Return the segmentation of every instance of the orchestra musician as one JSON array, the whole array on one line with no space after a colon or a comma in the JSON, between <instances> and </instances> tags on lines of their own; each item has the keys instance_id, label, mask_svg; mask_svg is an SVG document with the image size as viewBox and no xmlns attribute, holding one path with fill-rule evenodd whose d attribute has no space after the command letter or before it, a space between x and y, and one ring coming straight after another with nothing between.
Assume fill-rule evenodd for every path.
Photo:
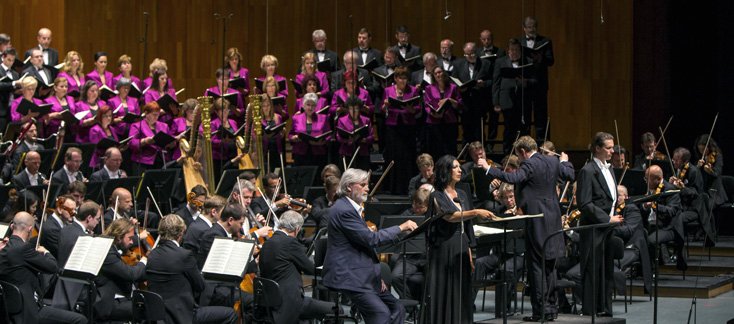
<instances>
[{"instance_id":1,"label":"orchestra musician","mask_svg":"<svg viewBox=\"0 0 734 324\"><path fill-rule=\"evenodd\" d=\"M291 128L288 136L292 146L292 154L295 166L316 165L319 170L326 165L327 141L330 141L333 134L329 135L317 141L302 139L298 134L303 133L316 137L321 135L330 131L330 124L326 115L316 114L315 109L318 102L318 96L310 92L303 97L304 113L293 117Z\"/></svg>"},{"instance_id":2,"label":"orchestra musician","mask_svg":"<svg viewBox=\"0 0 734 324\"><path fill-rule=\"evenodd\" d=\"M610 164L611 163L613 168L628 168L627 156L628 152L627 151L624 147L620 145L616 145L614 148L614 154L613 152Z\"/></svg>"},{"instance_id":3,"label":"orchestra musician","mask_svg":"<svg viewBox=\"0 0 734 324\"><path fill-rule=\"evenodd\" d=\"M59 255L59 247L60 233L63 228L73 222L73 217L70 211L74 211L77 205L72 196L62 195L58 201L58 204L53 205L53 212L44 222L40 245L46 247L56 259Z\"/></svg>"},{"instance_id":4,"label":"orchestra musician","mask_svg":"<svg viewBox=\"0 0 734 324\"><path fill-rule=\"evenodd\" d=\"M369 146L374 143L374 135L370 118L361 115L360 113L364 106L363 101L354 96L346 98L345 105L348 111L348 115L339 118L336 127L345 131L351 132L362 127L367 127L367 135L357 135L346 137L337 132L337 139L340 144L339 153L347 162L351 160L358 146L360 149L351 166L359 169L366 170L370 170L370 151ZM350 74L348 71L346 78L348 79ZM369 96L365 98L369 101Z\"/></svg>"},{"instance_id":5,"label":"orchestra musician","mask_svg":"<svg viewBox=\"0 0 734 324\"><path fill-rule=\"evenodd\" d=\"M81 181L85 182L86 180L79 169L83 162L82 157L82 151L76 147L69 147L64 154L64 166L53 175L53 183L61 185L61 192L67 192L69 184L75 181Z\"/></svg>"},{"instance_id":6,"label":"orchestra musician","mask_svg":"<svg viewBox=\"0 0 734 324\"><path fill-rule=\"evenodd\" d=\"M560 160L554 156L537 154L538 147L536 141L529 136L523 136L515 143L515 151L521 163L517 171L510 173L501 172L498 168L489 166L485 160L479 160L479 165L487 170L487 174L499 179L504 182L515 184L519 208L529 215L543 214L543 218L535 218L527 221L524 228L526 249L526 256L529 260L529 276L532 310L532 316L522 319L526 321L547 321L556 317L558 311L556 298L551 298L555 289L555 260L564 254L564 246L563 237L555 236L545 243L547 237L561 229L561 215L556 188L559 179L566 181L572 181L574 177L573 168L565 153L560 153ZM544 266L546 278L542 279L543 268ZM545 283L544 289L540 288L541 282ZM545 265L541 260L546 260ZM547 246L544 251L543 245ZM541 317L544 312L545 318Z\"/></svg>"},{"instance_id":7,"label":"orchestra musician","mask_svg":"<svg viewBox=\"0 0 734 324\"><path fill-rule=\"evenodd\" d=\"M50 96L44 100L44 103L53 105L49 114L41 118L44 123L44 134L48 136L55 134L59 131L60 125L63 118L61 112L65 110L74 111L76 110L75 102L73 98L67 95L69 86L68 79L62 77L58 77L54 81L53 89Z\"/></svg>"},{"instance_id":8,"label":"orchestra musician","mask_svg":"<svg viewBox=\"0 0 734 324\"><path fill-rule=\"evenodd\" d=\"M25 169L12 177L12 185L19 191L31 186L43 185L49 183L45 175L39 171L41 163L41 158L39 153L35 151L29 151L26 155L24 161Z\"/></svg>"},{"instance_id":9,"label":"orchestra musician","mask_svg":"<svg viewBox=\"0 0 734 324\"><path fill-rule=\"evenodd\" d=\"M59 73L58 77L65 77L68 81L68 92L71 93L74 91L81 93L81 87L85 84L86 80L85 76L82 71L84 67L82 58L78 52L74 51L69 51L66 55L64 61L64 65L61 69L61 73Z\"/></svg>"},{"instance_id":10,"label":"orchestra musician","mask_svg":"<svg viewBox=\"0 0 734 324\"><path fill-rule=\"evenodd\" d=\"M114 76L111 83L114 87L115 90L119 90L119 81L123 78L129 79L130 84L134 84L139 91L145 90L142 87L142 82L136 77L132 75L132 58L126 54L124 54L119 57L117 63L120 73L116 76Z\"/></svg>"},{"instance_id":11,"label":"orchestra musician","mask_svg":"<svg viewBox=\"0 0 734 324\"><path fill-rule=\"evenodd\" d=\"M408 188L408 196L412 197L413 193L420 188L421 185L428 183L433 185L435 176L434 173L434 162L431 154L423 153L417 157L416 162L417 167L419 171L419 174L412 178L410 180Z\"/></svg>"},{"instance_id":12,"label":"orchestra musician","mask_svg":"<svg viewBox=\"0 0 734 324\"><path fill-rule=\"evenodd\" d=\"M323 284L327 287L338 290L351 300L362 315L366 324L387 323L404 323L405 309L380 280L380 266L375 247L389 243L404 231L414 230L417 226L412 220L399 225L373 232L368 227L361 215L363 209L360 205L366 200L369 192L368 172L357 169L347 169L342 176L337 193L340 197L329 211L328 237L326 254L323 266Z\"/></svg>"},{"instance_id":13,"label":"orchestra musician","mask_svg":"<svg viewBox=\"0 0 734 324\"><path fill-rule=\"evenodd\" d=\"M655 135L649 132L645 132L641 137L641 144L642 152L636 156L633 168L637 170L646 170L650 165L650 160L666 160L667 158L663 154L656 150L657 149L656 144L657 146Z\"/></svg>"},{"instance_id":14,"label":"orchestra musician","mask_svg":"<svg viewBox=\"0 0 734 324\"><path fill-rule=\"evenodd\" d=\"M644 222L647 226L649 235L647 236L648 248L655 259L656 244L658 247L658 255L661 256L660 263L664 264L671 260L675 260L677 269L684 271L687 269L687 263L685 259L685 250L684 245L685 235L679 218L681 209L681 199L679 194L674 194L660 199L656 202L645 202L640 210ZM645 177L647 184L649 194L663 193L672 190L676 190L676 187L664 180L662 169L656 165L652 165L645 171ZM670 259L667 243L673 241L676 258ZM653 266L659 266L653 262Z\"/></svg>"},{"instance_id":15,"label":"orchestra musician","mask_svg":"<svg viewBox=\"0 0 734 324\"><path fill-rule=\"evenodd\" d=\"M115 179L128 177L127 176L126 172L120 168L123 159L122 154L119 148L115 147L109 147L105 152L104 159L104 163L103 167L99 170L91 174L88 181L106 181L110 179Z\"/></svg>"},{"instance_id":16,"label":"orchestra musician","mask_svg":"<svg viewBox=\"0 0 734 324\"><path fill-rule=\"evenodd\" d=\"M12 218L16 213L21 212L26 212L30 214L36 218L36 213L39 207L39 203L40 199L33 191L20 189L17 194L17 198L13 201L3 222L9 223Z\"/></svg>"},{"instance_id":17,"label":"orchestra musician","mask_svg":"<svg viewBox=\"0 0 734 324\"><path fill-rule=\"evenodd\" d=\"M715 206L719 206L727 200L727 193L723 186L721 178L724 166L724 159L722 151L716 140L705 134L698 137L695 142L694 150L699 158L696 165L702 171L704 182L704 190L716 189L716 195L713 197ZM707 148L706 143L709 143Z\"/></svg>"},{"instance_id":18,"label":"orchestra musician","mask_svg":"<svg viewBox=\"0 0 734 324\"><path fill-rule=\"evenodd\" d=\"M179 215L186 225L187 228L199 218L201 214L201 210L203 209L203 205L207 196L207 189L201 185L197 185L192 188L190 193L188 194L193 196L186 204L174 214Z\"/></svg>"},{"instance_id":19,"label":"orchestra musician","mask_svg":"<svg viewBox=\"0 0 734 324\"><path fill-rule=\"evenodd\" d=\"M325 73L317 70L316 54L308 52L303 55L301 63L302 68L302 73L296 75L295 81L303 86L303 79L307 76L315 76L318 80L321 87L320 91L316 93L319 97L324 97L328 98L330 93L329 89L329 81ZM301 98L304 94L296 91L296 97Z\"/></svg>"},{"instance_id":20,"label":"orchestra musician","mask_svg":"<svg viewBox=\"0 0 734 324\"><path fill-rule=\"evenodd\" d=\"M185 324L198 323L202 324L237 323L238 317L234 309L220 306L212 306L202 307L197 304L194 294L203 292L206 284L196 264L196 260L192 251L180 247L181 242L187 227L178 215L168 215L164 216L158 227L160 241L157 247L151 251L145 268L149 290L159 294L164 300L167 322Z\"/></svg>"},{"instance_id":21,"label":"orchestra musician","mask_svg":"<svg viewBox=\"0 0 734 324\"><path fill-rule=\"evenodd\" d=\"M114 85L113 81L114 77L112 72L106 71L108 61L106 53L102 52L96 52L94 55L94 61L95 69L91 72L86 75L86 80L92 80L96 82L98 87L106 86L111 89L112 89Z\"/></svg>"},{"instance_id":22,"label":"orchestra musician","mask_svg":"<svg viewBox=\"0 0 734 324\"><path fill-rule=\"evenodd\" d=\"M412 253L404 255L401 253L393 257L396 260L392 269L393 287L398 295L403 299L421 300L423 284L425 279L425 275L424 271L426 263L425 255ZM411 207L401 213L401 216L425 216L428 208L431 190L423 188L419 188L411 197ZM405 279L406 286L402 285ZM403 268L405 262L405 272Z\"/></svg>"},{"instance_id":23,"label":"orchestra musician","mask_svg":"<svg viewBox=\"0 0 734 324\"><path fill-rule=\"evenodd\" d=\"M90 129L95 123L94 118L101 107L106 105L106 102L99 98L99 87L97 82L88 78L86 82L82 88L80 100L76 105L76 111L70 111L75 115L82 112L88 112L81 119L81 121L77 127L73 127L72 129L76 128L77 135L75 140L80 143L89 143L89 133Z\"/></svg>"},{"instance_id":24,"label":"orchestra musician","mask_svg":"<svg viewBox=\"0 0 734 324\"><path fill-rule=\"evenodd\" d=\"M206 198L200 215L186 230L186 232L183 238L182 247L192 252L194 259L198 259L197 256L203 234L210 229L213 225L219 221L222 211L227 203L226 199L217 195L213 195Z\"/></svg>"},{"instance_id":25,"label":"orchestra musician","mask_svg":"<svg viewBox=\"0 0 734 324\"><path fill-rule=\"evenodd\" d=\"M53 274L57 272L57 261L49 251L42 246L35 248L33 244L28 242L34 227L33 217L25 212L18 212L13 219L12 233L6 244L0 251L0 279L16 286L20 289L22 300L22 312L15 314L10 314L11 323L87 323L87 319L83 315L49 306L45 306L42 302L38 302L33 296L44 296L43 284L40 280L39 272L46 274Z\"/></svg>"},{"instance_id":26,"label":"orchestra musician","mask_svg":"<svg viewBox=\"0 0 734 324\"><path fill-rule=\"evenodd\" d=\"M129 134L130 124L124 122L124 118L127 113L138 115L141 115L138 98L129 97L130 90L132 89L133 85L130 78L124 77L117 78L115 83L118 94L107 101L107 103L112 110L113 114L113 118L112 122L113 128L118 138L123 139Z\"/></svg>"},{"instance_id":27,"label":"orchestra musician","mask_svg":"<svg viewBox=\"0 0 734 324\"><path fill-rule=\"evenodd\" d=\"M277 216L279 215L288 209L290 200L289 197L277 197L275 191L279 181L280 180L277 174L272 172L264 175L262 179L265 198L262 196L252 197L252 201L249 205L254 215L268 215L270 210L268 203ZM276 195L275 202L270 200ZM271 223L272 225L275 219L273 216Z\"/></svg>"},{"instance_id":28,"label":"orchestra musician","mask_svg":"<svg viewBox=\"0 0 734 324\"><path fill-rule=\"evenodd\" d=\"M437 66L430 72L432 83L425 88L424 103L425 101L427 140L426 146L428 153L434 156L452 155L456 155L456 140L458 136L458 113L463 107L463 102L459 91L459 87L451 81L448 73L442 66ZM448 105L444 110L439 109L446 104Z\"/></svg>"},{"instance_id":29,"label":"orchestra musician","mask_svg":"<svg viewBox=\"0 0 734 324\"><path fill-rule=\"evenodd\" d=\"M236 78L240 78L244 79L245 86L242 88L238 88L234 89L240 93L240 96L243 100L251 92L249 77L249 69L242 67L242 56L240 52L236 47L232 47L227 50L224 60L228 65L230 74L229 75L229 79L231 80Z\"/></svg>"}]
</instances>

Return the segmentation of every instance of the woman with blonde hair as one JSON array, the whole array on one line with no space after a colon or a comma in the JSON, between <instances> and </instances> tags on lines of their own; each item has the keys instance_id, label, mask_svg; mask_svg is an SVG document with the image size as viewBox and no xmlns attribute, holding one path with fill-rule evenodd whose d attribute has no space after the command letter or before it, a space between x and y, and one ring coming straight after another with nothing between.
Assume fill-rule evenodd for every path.
<instances>
[{"instance_id":1,"label":"woman with blonde hair","mask_svg":"<svg viewBox=\"0 0 734 324\"><path fill-rule=\"evenodd\" d=\"M85 84L85 75L82 73L83 69L83 62L78 52L74 51L69 51L64 60L64 65L61 69L61 73L59 73L58 77L65 77L68 81L68 86L67 93L76 99L78 99L81 93L80 88Z\"/></svg>"}]
</instances>

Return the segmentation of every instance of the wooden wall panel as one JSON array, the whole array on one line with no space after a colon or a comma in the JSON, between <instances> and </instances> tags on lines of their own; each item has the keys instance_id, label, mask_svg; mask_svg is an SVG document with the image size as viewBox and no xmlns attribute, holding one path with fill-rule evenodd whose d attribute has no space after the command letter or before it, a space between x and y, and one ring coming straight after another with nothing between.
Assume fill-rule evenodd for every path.
<instances>
[{"instance_id":1,"label":"wooden wall panel","mask_svg":"<svg viewBox=\"0 0 734 324\"><path fill-rule=\"evenodd\" d=\"M312 48L311 32L320 27L328 34L327 47L341 54L356 43L356 34L360 27L369 27L373 35L372 46L382 50L394 42L394 28L405 24L411 29L411 42L438 54L440 41L448 37L455 42L454 55L461 58L463 42L479 42L480 30L489 29L495 34L495 44L505 49L509 38L523 36L521 21L524 16L537 15L539 22L539 33L553 38L556 61L550 72L549 108L554 141L559 148L570 150L584 150L595 131L613 131L613 119L618 120L623 146L632 142L632 90L633 10L632 1L604 2L605 24L600 23L601 2L579 0L540 1L497 0L489 1L461 0L449 1L450 18L445 20L445 2L440 0L380 0L376 1L302 0L216 0L207 2L192 0L67 1L61 0L33 0L0 5L1 16L14 18L0 20L0 31L11 35L15 47L23 50L35 45L35 34L42 24L55 32L52 44L62 55L72 49L81 52L87 73L93 69L93 52L105 51L108 55L110 71L117 73L116 59L125 52L133 57L134 73L147 78L147 66L154 57L166 58L176 88L188 88L181 98L198 96L214 83L214 70L222 65L222 20L214 19L214 13L234 15L227 23L226 47L238 47L244 56L243 65L249 68L252 77L261 76L260 59L267 52L279 58L278 73L290 78L295 75L302 51ZM149 13L147 62L143 62L143 46L140 42L145 28L144 10ZM354 30L350 31L349 18L351 14Z\"/></svg>"}]
</instances>

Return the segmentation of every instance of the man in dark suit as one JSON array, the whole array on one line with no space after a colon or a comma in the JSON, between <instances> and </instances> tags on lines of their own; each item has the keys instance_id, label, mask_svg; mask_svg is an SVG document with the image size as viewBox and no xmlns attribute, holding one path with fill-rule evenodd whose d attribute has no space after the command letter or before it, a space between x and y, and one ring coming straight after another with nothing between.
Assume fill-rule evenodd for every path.
<instances>
[{"instance_id":1,"label":"man in dark suit","mask_svg":"<svg viewBox=\"0 0 734 324\"><path fill-rule=\"evenodd\" d=\"M279 178L276 174L271 172L265 175L263 178L264 195L268 197L259 196L252 198L251 206L252 212L256 215L268 215L270 208L268 207L268 203L275 193ZM273 211L278 215L282 214L287 208L288 210L289 200L288 197L274 201L271 205ZM274 224L266 224L270 226Z\"/></svg>"},{"instance_id":2,"label":"man in dark suit","mask_svg":"<svg viewBox=\"0 0 734 324\"><path fill-rule=\"evenodd\" d=\"M629 248L625 248L623 259L620 262L620 268L624 269L633 262L639 259L642 269L642 274L645 291L648 293L652 292L652 272L651 268L650 255L647 244L647 237L648 235L643 222L639 207L633 203L628 205L624 202L629 196L627 188L622 185L618 185L617 188L618 199L615 213L623 215L624 220L623 224L613 230L613 234L623 240L623 246L628 247L632 244L632 248L640 252L638 259L634 252L630 253ZM615 276L615 284L618 284Z\"/></svg>"},{"instance_id":3,"label":"man in dark suit","mask_svg":"<svg viewBox=\"0 0 734 324\"><path fill-rule=\"evenodd\" d=\"M648 202L643 204L641 210L643 222L646 222L649 234L647 239L649 250L656 259L652 264L658 267L658 263L666 264L670 259L668 253L667 243L673 241L677 259L676 267L683 271L687 269L687 264L684 257L684 233L683 222L679 220L681 209L681 199L679 194L674 194L658 200L656 203ZM663 173L661 168L656 165L652 165L645 171L645 177L648 187L648 191L652 194L663 193L672 190L676 190L676 187L663 179ZM659 251L658 255L662 258L662 261L658 262L654 251Z\"/></svg>"},{"instance_id":4,"label":"man in dark suit","mask_svg":"<svg viewBox=\"0 0 734 324\"><path fill-rule=\"evenodd\" d=\"M134 285L145 280L145 266L147 259L144 255L137 264L131 266L124 262L121 255L132 246L135 233L134 225L128 218L119 218L106 227L104 234L114 239L97 276L94 280L97 287L98 296L94 305L95 319L101 321L125 321L131 319L133 310L132 301L132 290ZM145 240L147 232L143 231L140 237L141 241Z\"/></svg>"},{"instance_id":5,"label":"man in dark suit","mask_svg":"<svg viewBox=\"0 0 734 324\"><path fill-rule=\"evenodd\" d=\"M614 209L618 200L616 182L610 163L605 162L611 159L614 148L613 135L599 131L592 139L589 148L594 158L579 171L576 196L578 207L581 213L580 220L580 225L587 225L611 223L619 223L624 221L624 217ZM613 263L610 238L606 240L606 247L601 244L607 228L598 228L580 232L580 241L585 243L580 245L580 256L582 280L583 314L592 315L592 308L595 307L595 312L603 316L612 316ZM592 301L596 297L596 307ZM592 248L595 256L592 261ZM602 270L602 260L604 260L604 267Z\"/></svg>"},{"instance_id":6,"label":"man in dark suit","mask_svg":"<svg viewBox=\"0 0 734 324\"><path fill-rule=\"evenodd\" d=\"M417 87L421 90L424 90L421 85L423 81L430 85L432 82L431 76L436 66L438 66L437 59L436 55L432 52L428 52L423 55L424 68L417 71L412 72L409 84Z\"/></svg>"},{"instance_id":7,"label":"man in dark suit","mask_svg":"<svg viewBox=\"0 0 734 324\"><path fill-rule=\"evenodd\" d=\"M127 175L124 170L120 170L120 166L122 162L122 155L120 151L117 147L109 147L105 152L104 164L103 168L95 172L89 177L89 181L106 181L112 179L124 178L128 176Z\"/></svg>"},{"instance_id":8,"label":"man in dark suit","mask_svg":"<svg viewBox=\"0 0 734 324\"><path fill-rule=\"evenodd\" d=\"M126 188L115 188L113 191L108 200L108 207L102 216L104 220L104 224L108 226L114 221L120 218L136 217L132 214L134 205L131 193ZM94 229L94 234L100 235L103 233L102 226L102 221Z\"/></svg>"},{"instance_id":9,"label":"man in dark suit","mask_svg":"<svg viewBox=\"0 0 734 324\"><path fill-rule=\"evenodd\" d=\"M303 217L296 211L287 211L280 218L280 228L274 232L273 236L264 243L260 253L260 276L278 282L282 298L282 305L275 309L273 316L276 323L297 323L299 319L322 319L324 315L333 312L334 303L315 300L309 297L304 297L303 290L303 282L301 274L314 275L314 263L307 258L306 249L295 237L303 224Z\"/></svg>"},{"instance_id":10,"label":"man in dark suit","mask_svg":"<svg viewBox=\"0 0 734 324\"><path fill-rule=\"evenodd\" d=\"M24 153L31 151L38 151L44 148L41 145L37 143L37 126L33 123L25 134L22 141L13 153L11 163L12 171L13 173L17 170L18 166L21 162ZM24 126L28 124L22 125Z\"/></svg>"},{"instance_id":11,"label":"man in dark suit","mask_svg":"<svg viewBox=\"0 0 734 324\"><path fill-rule=\"evenodd\" d=\"M494 46L493 41L494 41L493 34L488 30L483 30L480 34L480 41L482 45L477 51L477 54L480 59L485 59L490 63L492 75L494 76L495 63L497 59L507 55L504 49ZM499 113L494 111L494 109L489 109L488 130L486 137L489 139L494 139L498 134Z\"/></svg>"},{"instance_id":12,"label":"man in dark suit","mask_svg":"<svg viewBox=\"0 0 734 324\"><path fill-rule=\"evenodd\" d=\"M544 243L549 236L561 229L561 215L556 188L559 178L565 181L572 181L574 177L573 166L568 161L568 157L565 153L561 153L560 160L553 156L542 155L537 153L538 146L535 140L528 136L523 136L515 144L515 151L521 161L520 168L512 173L505 173L495 167L490 167L485 160L479 160L477 164L486 169L488 174L504 182L515 184L515 192L519 197L517 206L529 215L543 214L543 217L527 220L524 228L526 251L526 257L529 261L529 278L532 309L532 316L524 318L525 321L541 321L543 311L546 316L544 320L552 320L558 313L557 301L552 297L555 290L555 260L564 255L564 249L565 245L561 236L557 235L547 241L545 250L543 250ZM541 288L543 266L546 274L544 280L545 287ZM546 263L542 264L544 254Z\"/></svg>"},{"instance_id":13,"label":"man in dark suit","mask_svg":"<svg viewBox=\"0 0 734 324\"><path fill-rule=\"evenodd\" d=\"M8 121L10 118L10 110L12 102L19 93L16 93L17 89L21 89L20 75L11 68L17 56L16 50L11 47L2 52L2 65L0 65L0 78L8 77L0 82L0 128L4 133Z\"/></svg>"},{"instance_id":14,"label":"man in dark suit","mask_svg":"<svg viewBox=\"0 0 734 324\"><path fill-rule=\"evenodd\" d=\"M375 247L392 242L403 231L412 230L417 227L414 222L408 221L402 224L374 232L370 231L361 215L363 208L359 205L366 200L369 191L368 182L368 173L358 169L347 169L342 176L337 193L340 197L331 208L329 217L327 249L323 267L323 284L328 287L339 290L353 302L363 316L366 324L379 323L404 323L405 309L380 280L381 270Z\"/></svg>"},{"instance_id":15,"label":"man in dark suit","mask_svg":"<svg viewBox=\"0 0 734 324\"><path fill-rule=\"evenodd\" d=\"M360 86L366 90L371 94L379 89L379 84L373 81L371 73L367 70L362 68L359 68L356 60L359 55L357 51L358 50L346 51L343 57L344 63L344 69L341 69L333 73L330 80L330 88L333 93L343 88L343 76L346 71L357 71Z\"/></svg>"},{"instance_id":16,"label":"man in dark suit","mask_svg":"<svg viewBox=\"0 0 734 324\"><path fill-rule=\"evenodd\" d=\"M28 76L33 77L37 79L39 83L34 96L38 98L46 98L50 92L52 88L50 87L47 89L43 90L43 85L49 85L53 83L54 77L49 69L43 66L43 52L39 49L31 49L31 55L30 62L32 64L23 70L23 74L28 74Z\"/></svg>"},{"instance_id":17,"label":"man in dark suit","mask_svg":"<svg viewBox=\"0 0 734 324\"><path fill-rule=\"evenodd\" d=\"M64 195L59 198L64 198L63 203L59 206L54 205L55 209L53 214L44 221L43 230L40 244L48 249L49 252L57 258L59 257L59 243L61 230L66 226L73 222L73 218L67 210L76 210L76 203L72 197Z\"/></svg>"},{"instance_id":18,"label":"man in dark suit","mask_svg":"<svg viewBox=\"0 0 734 324\"><path fill-rule=\"evenodd\" d=\"M531 69L525 69L520 76L510 77L503 77L502 73L502 69L519 68L524 62L521 56L520 44L516 39L511 39L508 44L508 49L509 55L498 59L495 62L492 89L492 97L491 101L494 105L494 111L498 113L501 112L504 117L503 148L505 155L510 153L513 141L518 131L525 135L530 135L522 123L529 123L530 115L523 115L526 109L522 107L530 105L530 100L524 100L527 95L527 91L536 81Z\"/></svg>"},{"instance_id":19,"label":"man in dark suit","mask_svg":"<svg viewBox=\"0 0 734 324\"><path fill-rule=\"evenodd\" d=\"M81 150L76 147L69 147L64 155L64 161L65 163L62 169L54 173L53 178L53 182L57 184L61 184L61 192L67 192L69 184L75 181L80 181L84 182L86 180L79 169L82 163L83 163Z\"/></svg>"},{"instance_id":20,"label":"man in dark suit","mask_svg":"<svg viewBox=\"0 0 734 324\"><path fill-rule=\"evenodd\" d=\"M682 147L674 149L672 160L674 168L674 176L669 177L669 182L681 191L681 204L682 210L679 216L680 225L673 225L685 229L686 225L697 220L701 224L700 228L708 241L707 244L713 244L714 224L712 214L708 207L709 206L702 194L706 193L704 186L703 175L698 167L690 163L691 154L689 150Z\"/></svg>"},{"instance_id":21,"label":"man in dark suit","mask_svg":"<svg viewBox=\"0 0 734 324\"><path fill-rule=\"evenodd\" d=\"M523 21L523 28L525 35L520 41L524 51L523 55L528 55L532 60L533 65L536 71L538 83L532 90L528 98L532 105L526 106L525 116L529 122L530 109L532 109L534 117L536 136L537 139L544 139L547 120L547 93L549 88L548 75L548 67L553 66L554 62L554 57L551 39L537 34L537 19L533 16L528 16ZM526 133L529 133L530 123L525 123ZM535 50L533 51L526 51L527 48ZM548 132L548 139L550 139L550 132Z\"/></svg>"},{"instance_id":22,"label":"man in dark suit","mask_svg":"<svg viewBox=\"0 0 734 324\"><path fill-rule=\"evenodd\" d=\"M409 71L416 71L424 67L421 59L422 51L420 47L409 43L409 38L410 34L407 26L400 26L396 28L395 38L398 41L397 46L400 55L399 57L404 66L408 67Z\"/></svg>"},{"instance_id":23,"label":"man in dark suit","mask_svg":"<svg viewBox=\"0 0 734 324\"><path fill-rule=\"evenodd\" d=\"M38 171L40 167L41 161L40 154L35 151L29 151L26 155L24 162L26 168L13 177L11 183L15 186L17 190L21 190L31 186L48 184L45 175Z\"/></svg>"},{"instance_id":24,"label":"man in dark suit","mask_svg":"<svg viewBox=\"0 0 734 324\"><path fill-rule=\"evenodd\" d=\"M183 239L182 247L191 251L195 259L198 252L203 234L211 228L213 224L218 222L220 218L221 212L227 203L226 199L216 194L205 199L203 208L200 216L193 222L191 226L187 228L185 235Z\"/></svg>"},{"instance_id":25,"label":"man in dark suit","mask_svg":"<svg viewBox=\"0 0 734 324\"><path fill-rule=\"evenodd\" d=\"M443 39L440 44L440 51L441 57L437 61L437 65L442 66L446 72L451 72L453 69L453 63L457 59L453 54L453 50L454 42L449 39Z\"/></svg>"},{"instance_id":26,"label":"man in dark suit","mask_svg":"<svg viewBox=\"0 0 734 324\"><path fill-rule=\"evenodd\" d=\"M317 61L317 62L321 62L326 60L326 59L330 60L329 65L329 71L321 71L327 74L327 78L331 78L331 73L335 71L339 68L339 64L338 55L336 52L326 49L326 41L327 37L325 32L321 29L313 30L312 36L312 40L314 45L314 49L309 50L302 53L301 57L302 57L309 52L313 53ZM302 70L302 65L299 65L298 72L300 74Z\"/></svg>"},{"instance_id":27,"label":"man in dark suit","mask_svg":"<svg viewBox=\"0 0 734 324\"><path fill-rule=\"evenodd\" d=\"M192 251L180 247L180 243L183 237L186 226L180 217L173 215L166 215L159 224L159 245L151 251L145 268L149 290L158 293L163 298L166 310L166 321L172 323L190 324L195 323L237 323L237 315L234 309L220 306L198 307L193 294L202 292L206 286L204 279L196 264L196 260Z\"/></svg>"},{"instance_id":28,"label":"man in dark suit","mask_svg":"<svg viewBox=\"0 0 734 324\"><path fill-rule=\"evenodd\" d=\"M175 213L181 217L184 221L188 228L201 214L201 208L198 206L202 206L202 208L207 195L207 191L205 187L201 185L197 185L192 188L191 192L187 196L187 203Z\"/></svg>"},{"instance_id":29,"label":"man in dark suit","mask_svg":"<svg viewBox=\"0 0 734 324\"><path fill-rule=\"evenodd\" d=\"M56 66L59 62L59 55L57 49L50 48L50 44L52 39L52 33L50 29L46 28L41 28L38 32L37 38L39 45L36 47L29 49L25 52L25 59L32 55L32 51L36 49L41 50L43 59L42 64L48 66Z\"/></svg>"},{"instance_id":30,"label":"man in dark suit","mask_svg":"<svg viewBox=\"0 0 734 324\"><path fill-rule=\"evenodd\" d=\"M358 33L358 46L352 50L357 53L357 63L360 67L373 60L375 61L374 67L366 69L370 71L376 67L384 64L384 62L381 51L370 47L371 39L372 41L371 31L366 28L361 28Z\"/></svg>"},{"instance_id":31,"label":"man in dark suit","mask_svg":"<svg viewBox=\"0 0 734 324\"><path fill-rule=\"evenodd\" d=\"M689 150L683 147L674 149L672 161L675 168L674 172L674 176L670 177L669 182L678 188L679 190L685 188L692 188L699 194L704 193L704 183L702 174L700 170L697 166L690 163L691 154Z\"/></svg>"},{"instance_id":32,"label":"man in dark suit","mask_svg":"<svg viewBox=\"0 0 734 324\"><path fill-rule=\"evenodd\" d=\"M339 183L339 178L335 176L327 176L324 181L324 185L326 190L326 195L317 197L312 203L312 210L310 215L316 224L316 228L312 237L316 235L318 231L327 228L329 217L329 211L337 199L336 193Z\"/></svg>"},{"instance_id":33,"label":"man in dark suit","mask_svg":"<svg viewBox=\"0 0 734 324\"><path fill-rule=\"evenodd\" d=\"M20 212L15 215L12 225L13 231L5 247L0 250L0 279L16 286L20 289L23 306L22 312L9 317L15 323L87 323L87 319L83 315L43 305L42 295L44 295L38 273L51 274L57 272L57 264L54 256L42 246L35 248L32 243L27 243L34 227L34 219L29 213Z\"/></svg>"},{"instance_id":34,"label":"man in dark suit","mask_svg":"<svg viewBox=\"0 0 734 324\"><path fill-rule=\"evenodd\" d=\"M464 45L463 49L465 57L455 61L453 70L451 76L457 78L463 83L473 80L477 81L476 85L471 88L463 87L460 88L464 109L461 113L461 119L464 143L469 143L481 140L481 120L485 118L491 102L491 95L492 75L490 69L490 64L486 61L478 58L476 54L476 43L470 42Z\"/></svg>"}]
</instances>

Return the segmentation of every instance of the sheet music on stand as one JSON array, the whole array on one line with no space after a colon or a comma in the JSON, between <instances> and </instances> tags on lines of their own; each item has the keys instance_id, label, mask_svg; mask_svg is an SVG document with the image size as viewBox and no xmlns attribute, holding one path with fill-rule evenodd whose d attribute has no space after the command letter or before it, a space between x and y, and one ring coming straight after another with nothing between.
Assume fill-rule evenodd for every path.
<instances>
[{"instance_id":1,"label":"sheet music on stand","mask_svg":"<svg viewBox=\"0 0 734 324\"><path fill-rule=\"evenodd\" d=\"M8 232L9 228L9 224L4 223L0 223L0 239L4 238Z\"/></svg>"},{"instance_id":2,"label":"sheet music on stand","mask_svg":"<svg viewBox=\"0 0 734 324\"><path fill-rule=\"evenodd\" d=\"M494 219L491 219L490 222L507 222L511 221L518 220L526 219L543 217L545 215L541 213L542 214L528 215L518 215L506 217L502 217Z\"/></svg>"},{"instance_id":3,"label":"sheet music on stand","mask_svg":"<svg viewBox=\"0 0 734 324\"><path fill-rule=\"evenodd\" d=\"M226 238L215 238L202 270L205 279L215 281L238 281L244 279L245 269L249 261L256 243L251 240L241 240Z\"/></svg>"},{"instance_id":4,"label":"sheet music on stand","mask_svg":"<svg viewBox=\"0 0 734 324\"><path fill-rule=\"evenodd\" d=\"M102 236L95 237L91 236L80 236L77 240L71 253L65 265L61 276L68 279L75 280L84 281L97 276L113 242L113 238Z\"/></svg>"}]
</instances>

